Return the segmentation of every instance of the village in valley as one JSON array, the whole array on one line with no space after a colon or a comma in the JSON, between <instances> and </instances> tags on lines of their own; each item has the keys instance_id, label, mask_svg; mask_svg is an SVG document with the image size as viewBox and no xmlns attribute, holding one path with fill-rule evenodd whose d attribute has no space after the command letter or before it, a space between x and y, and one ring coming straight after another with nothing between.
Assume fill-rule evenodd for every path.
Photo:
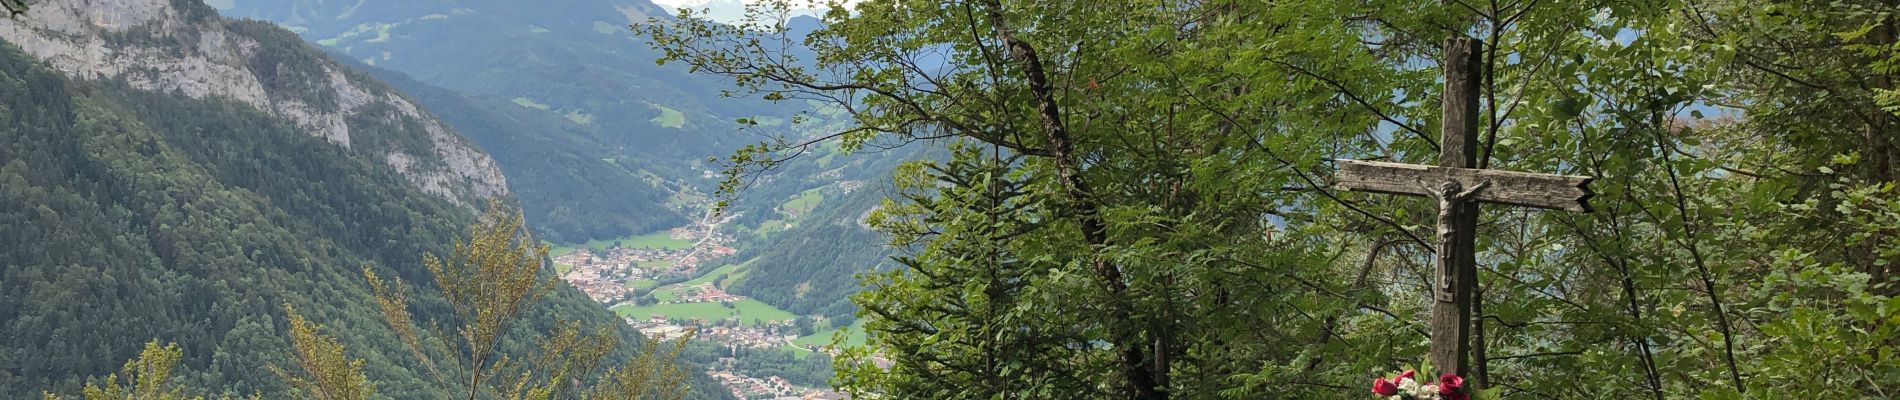
<instances>
[{"instance_id":1,"label":"village in valley","mask_svg":"<svg viewBox=\"0 0 1900 400\"><path fill-rule=\"evenodd\" d=\"M731 368L740 349L794 348L804 352L828 351L820 346L799 344L801 331L795 326L796 315L725 290L726 279L741 265L730 259L737 251L734 237L718 230L720 224L731 219L709 213L697 222L659 234L630 238L594 248L559 249L550 254L563 280L597 302L607 305L648 338L665 341L692 335L692 340L712 342L727 350L719 362L709 366L706 373L719 382L736 397L744 399L841 399L847 397L829 389L798 386L779 376L751 376Z\"/></svg>"}]
</instances>

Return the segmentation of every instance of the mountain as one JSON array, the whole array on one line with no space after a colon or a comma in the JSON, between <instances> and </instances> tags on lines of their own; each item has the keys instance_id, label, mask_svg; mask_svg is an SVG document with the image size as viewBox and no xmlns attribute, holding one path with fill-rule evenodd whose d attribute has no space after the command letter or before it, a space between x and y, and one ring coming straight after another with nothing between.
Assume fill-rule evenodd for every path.
<instances>
[{"instance_id":1,"label":"mountain","mask_svg":"<svg viewBox=\"0 0 1900 400\"><path fill-rule=\"evenodd\" d=\"M417 284L431 280L418 261L424 253L444 254L472 220L472 207L511 194L495 162L408 97L326 57L291 34L267 23L225 20L195 0L97 0L88 2L41 2L19 19L0 19L0 172L0 303L0 393L24 397L45 390L74 394L85 378L114 372L148 340L176 341L185 349L177 382L198 392L286 397L288 389L268 369L289 362L283 306L293 306L349 345L350 356L367 360L365 371L386 397L410 399L447 398L384 325L360 272L365 267L403 279L418 318L437 319L450 314L440 296ZM565 286L531 310L529 321L511 332L505 348L521 349L560 319L619 327L619 320ZM724 397L701 375L693 383L706 398ZM636 349L624 345L613 357L628 358ZM622 327L623 344L638 334Z\"/></svg>"},{"instance_id":2,"label":"mountain","mask_svg":"<svg viewBox=\"0 0 1900 400\"><path fill-rule=\"evenodd\" d=\"M730 290L802 315L819 315L848 325L857 309L848 297L861 289L856 274L886 267L894 250L885 245L889 238L865 224L865 218L893 193L890 174L902 161L929 156L926 145L866 154L847 154L832 146L825 146L790 161L760 178L760 184L746 190L732 208L739 211L730 229L742 233L741 252L733 258L745 261L746 274L731 285Z\"/></svg>"},{"instance_id":3,"label":"mountain","mask_svg":"<svg viewBox=\"0 0 1900 400\"><path fill-rule=\"evenodd\" d=\"M545 4L500 0L468 0L453 2L329 2L309 0L237 0L214 3L225 16L262 19L281 25L341 56L393 72L371 72L408 92L495 155L542 231L562 244L613 237L612 231L576 225L550 228L550 222L567 219L601 223L629 217L624 227L656 213L646 210L663 190L711 191L705 158L726 156L738 145L765 139L757 134L817 135L844 127L831 120L845 117L809 111L802 125L789 120L813 106L721 97L731 83L653 62L661 56L626 26L664 17L667 9L642 0L562 0ZM856 310L847 297L859 289L855 275L888 263L884 236L863 226L860 221L888 192L889 173L899 161L919 155L911 150L847 156L829 145L772 171L741 193L729 211L737 217L725 228L738 236L740 253L721 262L739 264L731 290L795 313L849 320ZM816 17L798 16L786 21L794 36L822 28ZM793 45L788 53L809 58L809 51ZM739 117L760 122L740 130Z\"/></svg>"},{"instance_id":4,"label":"mountain","mask_svg":"<svg viewBox=\"0 0 1900 400\"><path fill-rule=\"evenodd\" d=\"M688 222L669 202L672 193L686 190L679 182L664 179L648 171L660 169L647 159L618 156L591 137L588 128L565 118L491 96L473 96L429 85L396 71L356 63L358 68L402 91L484 149L490 149L520 200L526 215L541 239L563 243L585 242L590 240L621 237L679 226Z\"/></svg>"},{"instance_id":5,"label":"mountain","mask_svg":"<svg viewBox=\"0 0 1900 400\"><path fill-rule=\"evenodd\" d=\"M578 243L664 230L685 222L667 200L689 186L700 192L710 191L705 158L720 156L757 137L736 133L735 118L784 121L794 110L757 100L732 101L719 95L728 84L677 68L656 66L658 55L627 27L666 15L664 9L642 0L568 0L552 4L498 0L443 2L333 2L298 0L241 0L214 3L226 16L275 22L349 60L408 75L414 79L385 77L417 96L500 160L506 173L522 183L515 185L538 232L557 243Z\"/></svg>"},{"instance_id":6,"label":"mountain","mask_svg":"<svg viewBox=\"0 0 1900 400\"><path fill-rule=\"evenodd\" d=\"M37 5L27 18L0 21L0 35L28 54L46 61L69 75L93 79L119 79L135 89L176 92L195 99L213 97L229 99L292 122L297 128L394 168L418 188L461 205L472 205L486 198L507 194L506 182L493 160L402 96L328 59L321 53L291 41L296 37L264 24L224 22L208 9L186 1L120 1L87 4L51 3Z\"/></svg>"},{"instance_id":7,"label":"mountain","mask_svg":"<svg viewBox=\"0 0 1900 400\"><path fill-rule=\"evenodd\" d=\"M762 100L726 99L719 95L731 86L726 81L689 73L684 67L655 65L660 55L627 27L668 15L665 9L643 0L564 0L552 2L526 2L510 0L345 2L310 0L232 0L220 10L226 16L272 21L298 33L307 39L372 65L406 73L425 83L465 93L508 99L524 107L568 118L592 128L599 142L632 156L660 160L702 159L708 154L722 154L754 137L734 134L732 122L735 118L788 117L791 110ZM694 177L698 172L684 168L655 172L667 177Z\"/></svg>"}]
</instances>

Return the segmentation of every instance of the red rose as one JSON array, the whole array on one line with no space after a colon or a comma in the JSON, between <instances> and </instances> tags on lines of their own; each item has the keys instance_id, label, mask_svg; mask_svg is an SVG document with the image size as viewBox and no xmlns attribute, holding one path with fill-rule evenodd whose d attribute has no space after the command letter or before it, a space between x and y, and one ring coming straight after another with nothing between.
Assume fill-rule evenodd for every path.
<instances>
[{"instance_id":1,"label":"red rose","mask_svg":"<svg viewBox=\"0 0 1900 400\"><path fill-rule=\"evenodd\" d=\"M1415 374L1415 370L1407 370L1392 380L1394 383L1402 381L1406 379L1414 379Z\"/></svg>"},{"instance_id":2,"label":"red rose","mask_svg":"<svg viewBox=\"0 0 1900 400\"><path fill-rule=\"evenodd\" d=\"M1390 396L1398 394L1398 388L1395 382L1379 378L1375 378L1373 383L1372 392L1380 396Z\"/></svg>"},{"instance_id":3,"label":"red rose","mask_svg":"<svg viewBox=\"0 0 1900 400\"><path fill-rule=\"evenodd\" d=\"M1469 396L1463 391L1464 378L1451 373L1441 375L1438 386L1438 391L1441 396L1449 400L1468 400Z\"/></svg>"}]
</instances>

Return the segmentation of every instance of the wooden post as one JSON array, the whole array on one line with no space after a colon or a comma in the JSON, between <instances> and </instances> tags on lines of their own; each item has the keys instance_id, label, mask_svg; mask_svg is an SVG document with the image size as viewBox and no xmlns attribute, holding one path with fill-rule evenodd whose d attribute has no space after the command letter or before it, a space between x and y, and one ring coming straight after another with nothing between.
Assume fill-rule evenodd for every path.
<instances>
[{"instance_id":1,"label":"wooden post","mask_svg":"<svg viewBox=\"0 0 1900 400\"><path fill-rule=\"evenodd\" d=\"M1466 376L1470 373L1469 361L1472 293L1477 277L1475 265L1475 230L1479 209L1476 201L1446 201L1440 200L1441 207L1450 207L1450 225L1439 227L1450 231L1443 233L1438 249L1437 276L1443 281L1436 288L1449 293L1438 293L1434 297L1431 326L1431 359L1436 370ZM1442 65L1444 76L1442 105L1440 166L1448 168L1475 168L1477 164L1478 134L1480 42L1472 38L1453 36L1445 42Z\"/></svg>"},{"instance_id":2,"label":"wooden post","mask_svg":"<svg viewBox=\"0 0 1900 400\"><path fill-rule=\"evenodd\" d=\"M1470 357L1475 315L1477 272L1475 264L1475 233L1480 202L1504 205L1589 213L1592 177L1482 169L1477 169L1477 121L1481 41L1460 37L1447 39L1442 67L1445 75L1440 161L1439 166L1337 159L1333 186L1341 190L1409 196L1425 196L1438 200L1436 263L1432 288L1431 359L1435 373L1455 373L1471 380L1474 370ZM1482 388L1483 381L1467 380L1472 391Z\"/></svg>"}]
</instances>

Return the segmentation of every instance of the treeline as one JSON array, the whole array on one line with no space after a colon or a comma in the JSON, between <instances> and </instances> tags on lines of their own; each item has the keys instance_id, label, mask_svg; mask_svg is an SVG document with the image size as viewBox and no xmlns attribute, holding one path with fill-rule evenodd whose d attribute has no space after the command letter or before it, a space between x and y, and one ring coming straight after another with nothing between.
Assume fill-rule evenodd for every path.
<instances>
[{"instance_id":1,"label":"treeline","mask_svg":"<svg viewBox=\"0 0 1900 400\"><path fill-rule=\"evenodd\" d=\"M871 221L907 252L854 298L871 333L870 346L841 356L838 380L857 395L917 398L1351 398L1367 396L1369 379L1419 365L1427 356L1434 208L1431 201L1335 191L1329 183L1339 158L1431 164L1438 156L1441 44L1459 35L1479 40L1481 167L1596 177L1593 214L1574 214L1487 207L1479 224L1479 285L1472 385L1498 388L1505 398L1885 398L1900 380L1900 357L1888 350L1899 340L1900 201L1896 201L1896 8L1881 1L1767 1L1437 2L1391 1L1030 2L976 1L870 2L825 13L825 28L793 39L771 19L733 27L691 19L642 27L669 60L737 79L740 95L828 102L856 118L838 139L849 149L868 141L954 141L948 160L924 160L896 169L897 195ZM735 172L769 169L799 141L748 148ZM815 56L801 61L771 47L786 40L808 44ZM764 3L761 16L786 11Z\"/></svg>"}]
</instances>

